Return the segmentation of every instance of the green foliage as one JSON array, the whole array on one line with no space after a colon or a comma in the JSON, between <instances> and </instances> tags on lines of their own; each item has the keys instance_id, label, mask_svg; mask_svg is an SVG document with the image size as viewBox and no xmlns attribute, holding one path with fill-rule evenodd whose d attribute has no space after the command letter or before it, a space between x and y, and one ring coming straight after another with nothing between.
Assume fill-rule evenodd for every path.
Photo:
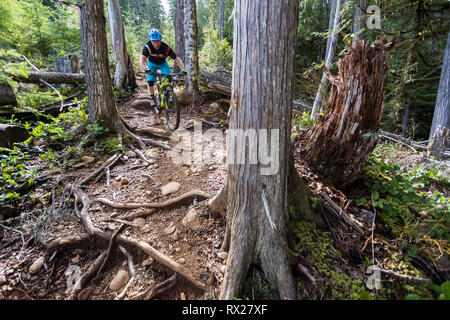
<instances>
[{"instance_id":1,"label":"green foliage","mask_svg":"<svg viewBox=\"0 0 450 320\"><path fill-rule=\"evenodd\" d=\"M41 121L35 123L23 122L18 121L13 117L8 120L1 118L0 122L21 125L25 127L30 133L32 137L21 143L16 143L10 148L0 148L0 166L2 170L0 177L0 205L9 203L18 198L19 194L14 191L20 184L25 183L32 184L38 175L37 167L39 167L35 160L31 156L38 153L41 164L47 164L47 166L58 163L58 159L54 150L48 146L52 143L67 141L73 138L73 134L70 134L68 129L84 123L87 121L86 109L87 105L87 97L76 106L69 107L69 109L66 113L62 113L57 117L50 117L51 121L46 123Z\"/></svg>"},{"instance_id":2,"label":"green foliage","mask_svg":"<svg viewBox=\"0 0 450 320\"><path fill-rule=\"evenodd\" d=\"M436 285L432 284L430 285L433 290L435 295L437 298L437 300L450 300L450 281L445 281L440 287ZM410 294L405 297L405 300L426 300L428 299L417 294Z\"/></svg>"},{"instance_id":3,"label":"green foliage","mask_svg":"<svg viewBox=\"0 0 450 320\"><path fill-rule=\"evenodd\" d=\"M303 129L309 129L314 126L317 121L313 118L310 115L310 111L306 111L308 112L304 112L300 115L298 114L294 114L293 125L296 129L297 133L299 133Z\"/></svg>"},{"instance_id":4,"label":"green foliage","mask_svg":"<svg viewBox=\"0 0 450 320\"><path fill-rule=\"evenodd\" d=\"M450 208L450 200L438 191L427 190L427 187L436 182L442 182L442 177L435 170L426 170L420 167L415 168L404 174L398 165L388 164L379 159L372 157L364 169L362 177L364 183L371 191L371 199L359 199L356 204L370 208L375 208L380 214L381 218L393 233L414 238L428 237L447 240L450 233L448 223Z\"/></svg>"},{"instance_id":5,"label":"green foliage","mask_svg":"<svg viewBox=\"0 0 450 320\"><path fill-rule=\"evenodd\" d=\"M218 31L211 28L207 28L205 32L205 36L206 38L203 47L199 52L199 62L201 70L206 70L211 71L217 67L224 67L230 69L232 68L232 49L227 40L225 39L219 42L218 35Z\"/></svg>"},{"instance_id":6,"label":"green foliage","mask_svg":"<svg viewBox=\"0 0 450 320\"><path fill-rule=\"evenodd\" d=\"M8 82L14 89L18 89L17 88L19 84L15 81L13 79L14 76L18 76L25 77L27 76L28 67L26 61L17 61L22 57L16 50L0 48L0 83Z\"/></svg>"},{"instance_id":7,"label":"green foliage","mask_svg":"<svg viewBox=\"0 0 450 320\"><path fill-rule=\"evenodd\" d=\"M340 252L333 248L333 241L330 233L318 229L315 223L302 220L290 220L288 225L289 229L296 238L296 245L294 250L306 258L309 265L313 265L317 270L313 275L317 280L313 287L318 299L352 299L356 300L360 298L360 292L364 289L364 285L362 281L353 279L338 268L339 262L341 258Z\"/></svg>"}]
</instances>

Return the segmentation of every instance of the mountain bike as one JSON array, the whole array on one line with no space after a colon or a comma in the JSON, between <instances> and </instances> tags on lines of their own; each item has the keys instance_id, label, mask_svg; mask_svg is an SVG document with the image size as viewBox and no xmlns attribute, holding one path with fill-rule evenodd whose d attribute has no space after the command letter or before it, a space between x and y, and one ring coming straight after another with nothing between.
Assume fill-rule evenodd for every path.
<instances>
[{"instance_id":1,"label":"mountain bike","mask_svg":"<svg viewBox=\"0 0 450 320\"><path fill-rule=\"evenodd\" d=\"M158 72L154 73L149 70L145 70L147 74L153 75L158 79L155 83L157 87L157 94L156 94L158 114L159 114L163 108L165 112L166 121L170 130L175 131L179 127L180 121L180 110L175 92L173 91L174 79L173 77L178 76L184 73L163 74Z\"/></svg>"}]
</instances>

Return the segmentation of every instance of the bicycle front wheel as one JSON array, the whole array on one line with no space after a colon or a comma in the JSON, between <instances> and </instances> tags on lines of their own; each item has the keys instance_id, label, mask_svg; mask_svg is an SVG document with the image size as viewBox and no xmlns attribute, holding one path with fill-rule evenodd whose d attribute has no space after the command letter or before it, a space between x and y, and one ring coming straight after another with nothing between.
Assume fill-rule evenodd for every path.
<instances>
[{"instance_id":1,"label":"bicycle front wheel","mask_svg":"<svg viewBox=\"0 0 450 320\"><path fill-rule=\"evenodd\" d=\"M165 112L166 119L168 126L171 131L175 131L179 127L180 119L180 111L175 93L170 90L166 92L165 99L166 99Z\"/></svg>"}]
</instances>

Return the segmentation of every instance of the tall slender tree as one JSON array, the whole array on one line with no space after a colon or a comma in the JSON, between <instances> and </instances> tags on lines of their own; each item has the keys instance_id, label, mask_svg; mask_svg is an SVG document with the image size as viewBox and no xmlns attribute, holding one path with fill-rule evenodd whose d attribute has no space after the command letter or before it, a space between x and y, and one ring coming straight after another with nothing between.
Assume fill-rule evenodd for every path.
<instances>
[{"instance_id":1,"label":"tall slender tree","mask_svg":"<svg viewBox=\"0 0 450 320\"><path fill-rule=\"evenodd\" d=\"M184 0L173 0L174 4L173 8L174 18L175 45L175 49L177 54L181 61L185 62L185 43L184 20ZM174 71L177 72L178 70L178 65L174 65Z\"/></svg>"},{"instance_id":2,"label":"tall slender tree","mask_svg":"<svg viewBox=\"0 0 450 320\"><path fill-rule=\"evenodd\" d=\"M272 286L277 289L282 299L296 299L296 294L286 248L286 212L288 161L291 124L291 108L294 91L295 56L298 16L298 0L284 0L280 2L269 0L235 0L235 7L232 95L231 102L233 108L230 129L235 132L270 132L270 144L260 139L257 148L262 150L269 144L271 152L276 152L271 160L279 164L278 170L268 174L261 165L252 163L252 148L245 149L245 138L228 145L230 164L228 168L228 177L227 224L231 226L230 247L227 263L227 268L220 296L221 299L230 299L239 295L249 267L251 263L259 263L265 271ZM242 155L245 161L238 160ZM249 139L250 144L256 142Z\"/></svg>"},{"instance_id":3,"label":"tall slender tree","mask_svg":"<svg viewBox=\"0 0 450 320\"><path fill-rule=\"evenodd\" d=\"M129 135L139 143L141 147L146 147L141 140L128 130L129 127L121 118L117 110L110 73L107 51L106 30L106 21L104 11L104 4L103 0L78 0L77 3L80 8L80 28L83 56L85 63L84 69L88 100L88 120L90 123L99 122L105 127L114 132L124 133Z\"/></svg>"},{"instance_id":4,"label":"tall slender tree","mask_svg":"<svg viewBox=\"0 0 450 320\"><path fill-rule=\"evenodd\" d=\"M340 13L342 6L342 0L332 0L332 6L330 12L330 19L329 30L330 34L327 42L327 47L325 61L325 68L330 69L335 53L337 42L337 30L339 25L340 17ZM316 116L316 113L320 111L320 106L322 102L323 96L323 92L325 89L327 82L327 78L325 73L323 73L321 81L319 85L311 113L311 116ZM335 10L332 9L335 4Z\"/></svg>"},{"instance_id":5,"label":"tall slender tree","mask_svg":"<svg viewBox=\"0 0 450 320\"><path fill-rule=\"evenodd\" d=\"M224 25L224 0L218 0L219 4L219 18L218 25L219 27L218 37L220 41L223 39Z\"/></svg>"},{"instance_id":6,"label":"tall slender tree","mask_svg":"<svg viewBox=\"0 0 450 320\"><path fill-rule=\"evenodd\" d=\"M197 77L199 68L198 61L197 33L196 0L185 0L184 7L185 16L184 17L185 50L185 58L186 62L185 64L186 70L188 74L186 78L186 86L185 90L188 92L194 92L198 91L198 82Z\"/></svg>"},{"instance_id":7,"label":"tall slender tree","mask_svg":"<svg viewBox=\"0 0 450 320\"><path fill-rule=\"evenodd\" d=\"M450 130L450 107L449 102L450 80L450 34L449 32L447 39L446 47L443 60L438 92L436 103L434 111L433 119L429 137L430 141L433 136L435 131L440 125Z\"/></svg>"},{"instance_id":8,"label":"tall slender tree","mask_svg":"<svg viewBox=\"0 0 450 320\"><path fill-rule=\"evenodd\" d=\"M108 0L108 11L109 25L112 43L112 47L114 54L116 66L114 80L114 84L118 87L124 89L128 87L136 88L136 82L133 65L129 54L127 50L122 17L121 11L118 0Z\"/></svg>"}]
</instances>

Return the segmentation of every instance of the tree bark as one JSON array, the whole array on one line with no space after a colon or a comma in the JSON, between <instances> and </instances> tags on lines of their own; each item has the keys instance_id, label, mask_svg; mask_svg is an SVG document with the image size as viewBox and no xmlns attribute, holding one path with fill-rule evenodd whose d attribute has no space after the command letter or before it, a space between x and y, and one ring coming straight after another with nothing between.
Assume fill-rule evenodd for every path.
<instances>
[{"instance_id":1,"label":"tree bark","mask_svg":"<svg viewBox=\"0 0 450 320\"><path fill-rule=\"evenodd\" d=\"M329 70L331 66L335 53L337 42L337 30L339 23L340 16L340 12L342 7L342 0L337 0L333 0L333 3L336 2L336 7L335 7L333 23L331 25L331 16L330 19L330 25L329 30L333 32L331 34L329 37L329 43L327 43L327 48L325 62L325 67ZM320 107L322 100L323 92L327 83L327 78L325 73L323 73L322 77L315 99L311 113L311 116L315 116L316 112L320 112ZM333 13L333 8L330 13ZM332 3L332 8L334 7Z\"/></svg>"},{"instance_id":2,"label":"tree bark","mask_svg":"<svg viewBox=\"0 0 450 320\"><path fill-rule=\"evenodd\" d=\"M336 187L342 187L354 181L361 172L365 162L377 143L381 117L384 109L384 81L388 67L388 54L393 44L384 40L369 44L365 41L356 40L353 48L347 43L349 53L338 62L339 72L337 76L331 76L328 72L328 77L333 86L331 92L326 114L320 117L318 123L306 134L302 156L306 160L321 173L329 177Z\"/></svg>"},{"instance_id":3,"label":"tree bark","mask_svg":"<svg viewBox=\"0 0 450 320\"><path fill-rule=\"evenodd\" d=\"M137 88L134 70L130 55L129 55L127 50L122 17L118 0L108 0L108 11L109 25L113 50L116 64L116 67L114 79L114 85L125 90L128 87Z\"/></svg>"},{"instance_id":4,"label":"tree bark","mask_svg":"<svg viewBox=\"0 0 450 320\"><path fill-rule=\"evenodd\" d=\"M184 0L174 0L174 21L175 43L175 50L177 54L181 61L185 62L185 47L184 16ZM174 72L180 72L178 65L174 64Z\"/></svg>"},{"instance_id":5,"label":"tree bark","mask_svg":"<svg viewBox=\"0 0 450 320\"><path fill-rule=\"evenodd\" d=\"M219 4L219 18L218 25L219 29L218 36L219 41L221 41L223 39L224 23L224 0L218 0Z\"/></svg>"},{"instance_id":6,"label":"tree bark","mask_svg":"<svg viewBox=\"0 0 450 320\"><path fill-rule=\"evenodd\" d=\"M354 17L353 32L353 34L357 34L355 38L361 40L365 39L365 35L364 32L359 31L363 28L364 24L364 14L362 10L365 10L365 0L359 0L359 5L360 6L356 5ZM354 44L354 40L353 39L352 45ZM359 32L360 32L358 35L357 33Z\"/></svg>"},{"instance_id":7,"label":"tree bark","mask_svg":"<svg viewBox=\"0 0 450 320\"><path fill-rule=\"evenodd\" d=\"M437 127L440 125L449 129L450 129L450 110L449 101L450 79L450 32L447 39L446 49L444 55L440 80L438 92L433 118L429 139L431 140Z\"/></svg>"},{"instance_id":8,"label":"tree bark","mask_svg":"<svg viewBox=\"0 0 450 320\"><path fill-rule=\"evenodd\" d=\"M184 7L184 23L185 45L185 58L186 62L185 65L187 73L186 80L186 85L185 90L188 92L198 92L198 82L197 78L199 69L198 62L197 35L196 5L196 0L185 0Z\"/></svg>"},{"instance_id":9,"label":"tree bark","mask_svg":"<svg viewBox=\"0 0 450 320\"><path fill-rule=\"evenodd\" d=\"M439 160L443 160L444 156L445 149L450 147L450 129L441 125L439 125L437 129L436 129L432 139L428 146L427 153L428 156L433 156Z\"/></svg>"},{"instance_id":10,"label":"tree bark","mask_svg":"<svg viewBox=\"0 0 450 320\"><path fill-rule=\"evenodd\" d=\"M3 105L17 105L17 101L13 90L11 86L6 82L0 84L0 106Z\"/></svg>"},{"instance_id":11,"label":"tree bark","mask_svg":"<svg viewBox=\"0 0 450 320\"><path fill-rule=\"evenodd\" d=\"M219 299L229 299L239 296L249 267L251 263L259 263L272 286L278 290L281 299L296 299L296 293L291 270L288 260L288 254L284 250L286 242L286 220L287 182L289 163L289 147L291 124L291 109L294 92L295 56L298 15L298 0L289 0L278 2L267 0L256 1L248 0L235 0L233 81L231 102L233 110L230 128L234 130L261 130L270 134L269 142L260 139L258 146L259 150L269 144L271 152L275 149L275 155L271 164L278 163L278 171L267 173L263 165L254 164L251 160L254 152L246 152L245 141L238 138L234 143L228 141L229 158L233 160L228 169L227 223L230 227L230 249L227 261L227 269ZM267 199L267 214L263 197ZM243 154L245 161L238 161ZM272 222L276 231L272 230Z\"/></svg>"},{"instance_id":12,"label":"tree bark","mask_svg":"<svg viewBox=\"0 0 450 320\"><path fill-rule=\"evenodd\" d=\"M92 123L100 121L102 125L114 131L123 131L124 127L117 111L116 104L113 92L112 80L110 74L107 51L106 32L105 28L106 22L104 11L103 0L92 0L90 1L78 0L78 4L83 3L80 10L80 28L83 56L85 63L85 75L88 100L88 121Z\"/></svg>"}]
</instances>

